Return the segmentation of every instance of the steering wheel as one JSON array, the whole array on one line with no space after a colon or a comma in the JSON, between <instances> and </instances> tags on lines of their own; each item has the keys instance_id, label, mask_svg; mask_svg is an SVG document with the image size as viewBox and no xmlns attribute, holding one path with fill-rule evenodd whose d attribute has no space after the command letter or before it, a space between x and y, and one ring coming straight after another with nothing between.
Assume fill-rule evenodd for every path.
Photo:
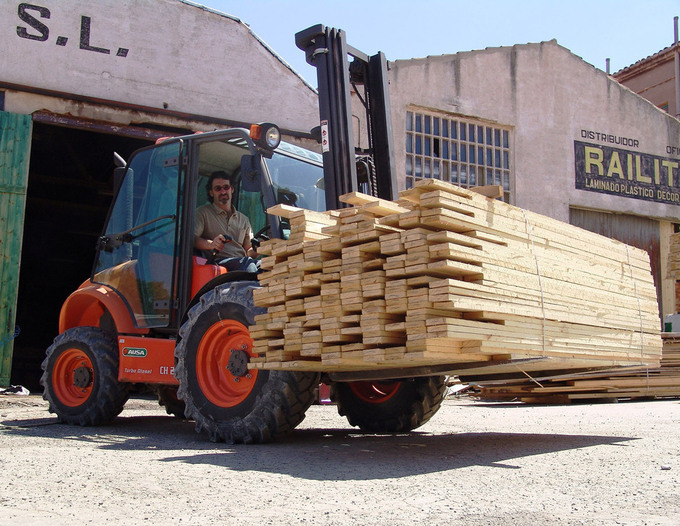
<instances>
[{"instance_id":1,"label":"steering wheel","mask_svg":"<svg viewBox=\"0 0 680 526\"><path fill-rule=\"evenodd\" d=\"M268 240L271 238L266 234L270 229L270 225L268 224L256 232L251 240L251 244L256 248L259 248L261 240Z\"/></svg>"}]
</instances>

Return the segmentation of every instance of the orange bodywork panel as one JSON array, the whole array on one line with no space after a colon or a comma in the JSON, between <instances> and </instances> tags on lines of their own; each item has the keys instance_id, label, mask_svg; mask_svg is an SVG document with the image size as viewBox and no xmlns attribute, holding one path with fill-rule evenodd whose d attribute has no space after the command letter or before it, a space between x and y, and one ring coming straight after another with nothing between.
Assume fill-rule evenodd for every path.
<instances>
[{"instance_id":1,"label":"orange bodywork panel","mask_svg":"<svg viewBox=\"0 0 680 526\"><path fill-rule=\"evenodd\" d=\"M81 326L89 326L96 327L100 325L100 319L105 312L110 313L119 334L132 334L141 335L149 333L149 329L136 327L130 311L128 305L139 312L140 299L135 270L136 261L130 261L98 274L98 279L102 279L107 272L106 278L113 286L104 285L87 280L74 292L67 299L61 308L59 323L59 334L70 328ZM225 268L217 265L207 265L205 258L193 257L191 292L193 298L203 286L211 280L227 272Z\"/></svg>"},{"instance_id":2,"label":"orange bodywork panel","mask_svg":"<svg viewBox=\"0 0 680 526\"><path fill-rule=\"evenodd\" d=\"M135 262L133 261L113 268L108 280L117 285L118 291L110 286L97 283L87 280L67 298L62 307L59 320L59 334L73 327L85 326L98 327L104 313L110 313L118 332L119 360L119 381L136 383L172 385L179 385L174 375L174 359L175 339L147 337L151 329L136 327L129 308L122 296L134 306L139 300L139 294L136 285ZM228 271L219 265L207 265L204 258L193 257L191 293L194 297L206 283Z\"/></svg>"},{"instance_id":3,"label":"orange bodywork panel","mask_svg":"<svg viewBox=\"0 0 680 526\"><path fill-rule=\"evenodd\" d=\"M195 256L193 257L192 272L192 281L191 294L193 299L203 286L211 280L227 272L227 271L224 267L217 265L210 265L206 264L206 259Z\"/></svg>"},{"instance_id":4,"label":"orange bodywork panel","mask_svg":"<svg viewBox=\"0 0 680 526\"><path fill-rule=\"evenodd\" d=\"M141 300L139 292L139 286L137 274L137 260L131 260L101 271L94 276L95 281L99 283L105 283L113 289L117 291L134 312L141 312Z\"/></svg>"},{"instance_id":5,"label":"orange bodywork panel","mask_svg":"<svg viewBox=\"0 0 680 526\"><path fill-rule=\"evenodd\" d=\"M178 382L174 376L174 355L175 339L148 338L136 336L119 336L118 341L120 356L118 380L122 382L153 384L178 385Z\"/></svg>"},{"instance_id":6,"label":"orange bodywork panel","mask_svg":"<svg viewBox=\"0 0 680 526\"><path fill-rule=\"evenodd\" d=\"M59 334L70 328L81 326L87 326L96 327L100 325L100 319L103 314L108 311L114 320L119 333L148 334L148 329L135 327L127 306L118 293L108 286L95 283L88 280L67 298L61 309L59 321Z\"/></svg>"}]
</instances>

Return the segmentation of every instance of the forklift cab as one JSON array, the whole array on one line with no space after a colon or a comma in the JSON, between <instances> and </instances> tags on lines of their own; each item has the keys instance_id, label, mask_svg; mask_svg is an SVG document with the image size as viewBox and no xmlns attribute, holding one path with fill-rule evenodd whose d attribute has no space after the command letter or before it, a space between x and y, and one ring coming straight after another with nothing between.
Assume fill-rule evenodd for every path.
<instances>
[{"instance_id":1,"label":"forklift cab","mask_svg":"<svg viewBox=\"0 0 680 526\"><path fill-rule=\"evenodd\" d=\"M266 213L267 208L282 203L319 211L325 209L322 160L320 155L282 142L270 150L243 128L169 139L135 152L128 163L98 245L91 281L112 288L124 301L137 328L174 328L191 301L208 282L227 272L225 268L207 263L206 254L198 255L193 247L195 210L208 201L206 184L211 173L221 170L234 175L235 190L232 199L234 206L249 218L253 232L275 238L288 238L289 226L279 218Z\"/></svg>"}]
</instances>

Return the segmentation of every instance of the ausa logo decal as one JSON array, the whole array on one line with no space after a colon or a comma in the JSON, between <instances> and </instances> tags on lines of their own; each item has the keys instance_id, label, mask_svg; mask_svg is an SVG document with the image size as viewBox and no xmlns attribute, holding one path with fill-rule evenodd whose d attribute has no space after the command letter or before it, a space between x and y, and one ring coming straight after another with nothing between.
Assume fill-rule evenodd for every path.
<instances>
[{"instance_id":1,"label":"ausa logo decal","mask_svg":"<svg viewBox=\"0 0 680 526\"><path fill-rule=\"evenodd\" d=\"M123 349L122 353L124 357L135 357L142 358L147 356L147 349L143 348L129 348L127 347Z\"/></svg>"}]
</instances>

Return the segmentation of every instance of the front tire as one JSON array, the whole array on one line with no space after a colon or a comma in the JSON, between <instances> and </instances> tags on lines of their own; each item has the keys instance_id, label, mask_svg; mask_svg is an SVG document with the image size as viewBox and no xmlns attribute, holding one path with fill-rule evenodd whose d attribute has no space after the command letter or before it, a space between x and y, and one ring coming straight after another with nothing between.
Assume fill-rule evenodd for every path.
<instances>
[{"instance_id":1,"label":"front tire","mask_svg":"<svg viewBox=\"0 0 680 526\"><path fill-rule=\"evenodd\" d=\"M350 425L359 427L363 431L373 433L387 433L408 432L425 424L440 408L446 389L445 376L423 377L404 380L342 382L335 382L331 388L331 399L337 403L338 412L342 416L346 416Z\"/></svg>"},{"instance_id":2,"label":"front tire","mask_svg":"<svg viewBox=\"0 0 680 526\"><path fill-rule=\"evenodd\" d=\"M56 414L60 422L74 425L91 426L100 425L110 422L121 412L129 396L129 391L127 386L118 382L118 369L119 357L116 339L112 334L93 327L77 327L68 330L55 338L54 343L46 350L46 357L41 366L44 371L40 381L44 389L43 398L49 402L49 411Z\"/></svg>"},{"instance_id":3,"label":"front tire","mask_svg":"<svg viewBox=\"0 0 680 526\"><path fill-rule=\"evenodd\" d=\"M185 417L195 420L198 433L205 430L212 441L234 443L264 443L292 431L304 418L305 412L313 401L314 389L319 383L319 374L249 369L247 364L253 355L248 327L253 324L255 315L266 311L253 305L252 292L258 285L254 282L238 282L225 284L205 293L199 302L189 311L188 318L180 330L180 340L176 348L176 375L180 384L177 396L185 402Z\"/></svg>"}]
</instances>

